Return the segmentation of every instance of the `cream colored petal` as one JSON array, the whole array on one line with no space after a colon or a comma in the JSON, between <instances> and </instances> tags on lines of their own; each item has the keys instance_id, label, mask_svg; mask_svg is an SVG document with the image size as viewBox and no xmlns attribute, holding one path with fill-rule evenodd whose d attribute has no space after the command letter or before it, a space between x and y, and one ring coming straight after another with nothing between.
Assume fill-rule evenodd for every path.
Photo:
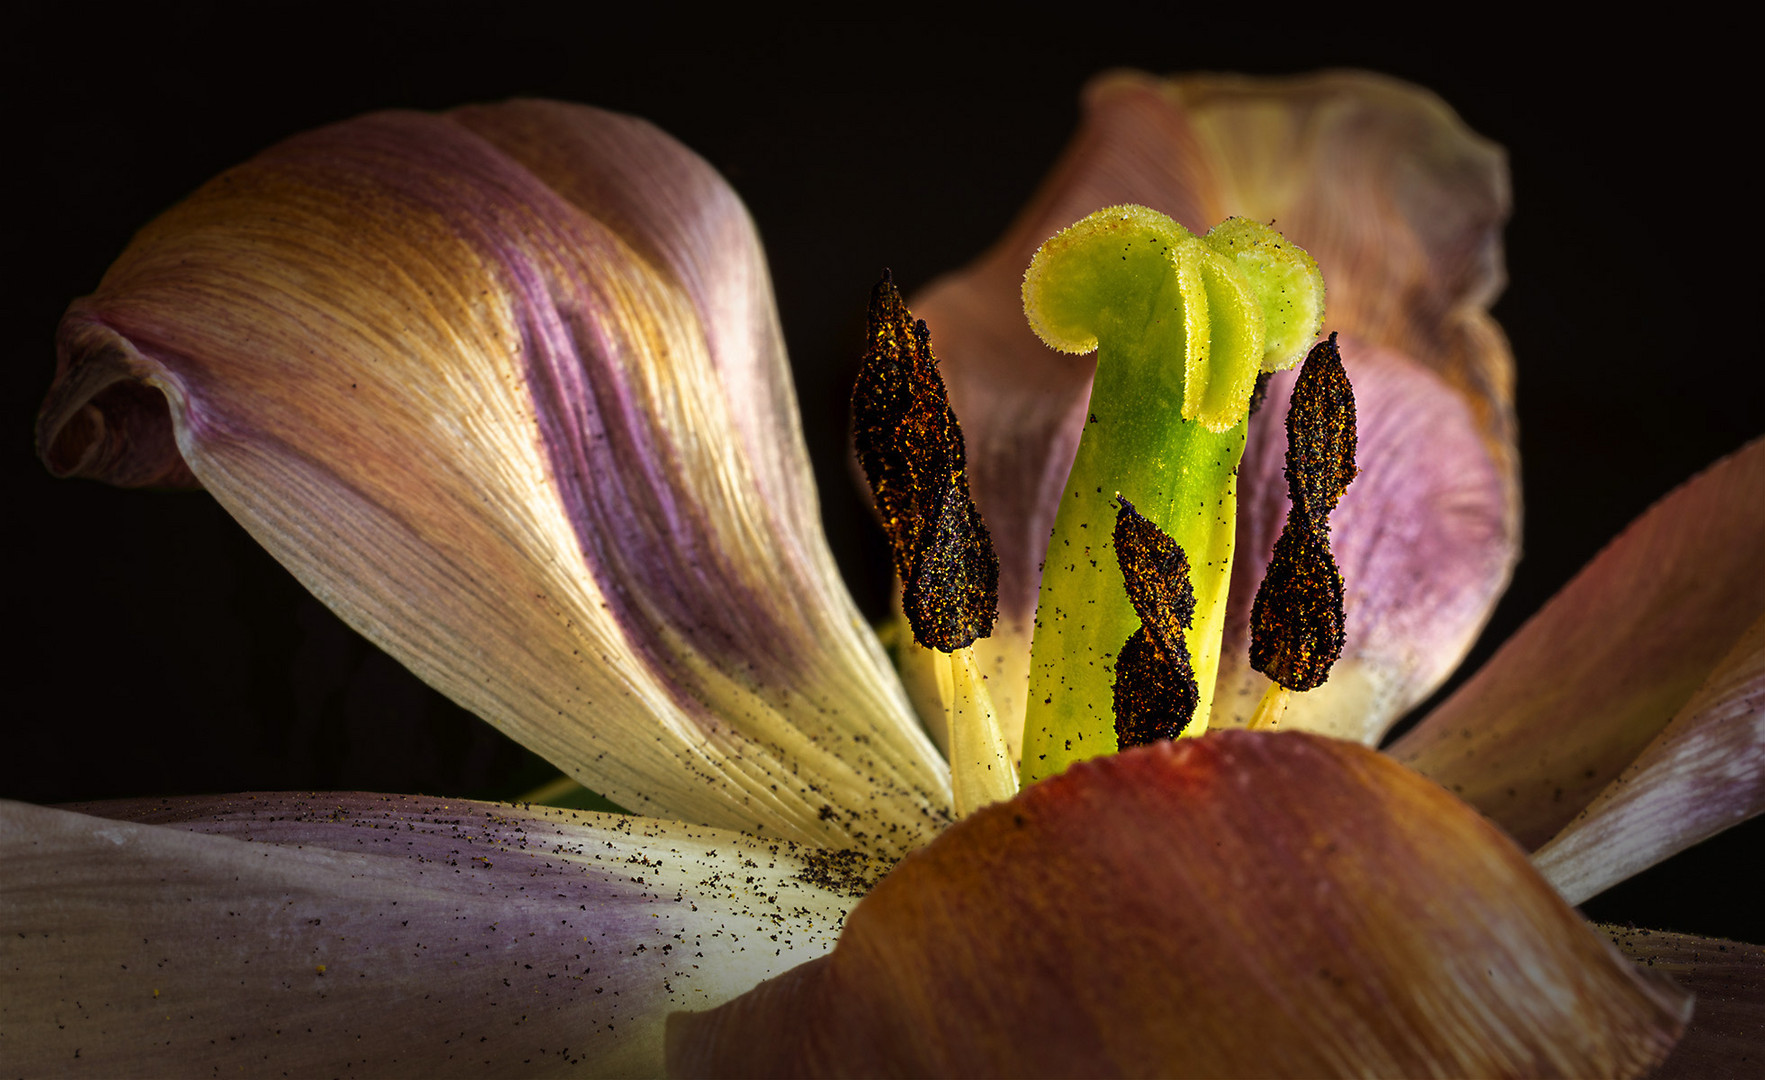
<instances>
[{"instance_id":1,"label":"cream colored petal","mask_svg":"<svg viewBox=\"0 0 1765 1080\"><path fill-rule=\"evenodd\" d=\"M1081 763L963 820L900 865L853 910L836 949L713 1011L671 1017L667 1036L670 1073L695 1076L1640 1076L1666 1055L1690 1013L1687 995L1624 962L1561 900L1505 835L1435 785L1360 745L1295 733L1215 732Z\"/></svg>"},{"instance_id":2,"label":"cream colored petal","mask_svg":"<svg viewBox=\"0 0 1765 1080\"><path fill-rule=\"evenodd\" d=\"M1082 426L1095 360L1058 355L1040 345L1021 314L1020 285L1031 255L1052 234L1103 206L1135 202L1161 212L1199 233L1232 214L1269 222L1316 258L1328 287L1325 327L1429 369L1462 395L1488 461L1469 466L1497 484L1500 529L1486 548L1470 552L1473 572L1485 591L1457 597L1451 611L1458 622L1430 635L1458 652L1419 658L1424 674L1379 672L1362 696L1396 702L1453 668L1487 617L1518 555L1519 503L1512 409L1512 360L1503 335L1486 311L1503 284L1500 231L1510 203L1503 153L1473 133L1437 98L1423 89L1367 73L1337 72L1278 80L1206 75L1167 79L1119 71L1094 80L1085 92L1085 119L1050 177L996 245L966 269L932 283L911 304L933 329L953 407L964 425L973 491L1000 556L1000 624L1027 642L1046 544ZM1448 491L1418 491L1420 506L1439 505ZM1334 518L1336 529L1355 528L1346 503ZM1263 496L1246 484L1241 501Z\"/></svg>"},{"instance_id":3,"label":"cream colored petal","mask_svg":"<svg viewBox=\"0 0 1765 1080\"><path fill-rule=\"evenodd\" d=\"M1629 766L1605 787L1577 817L1533 855L1533 863L1571 903L1580 904L1618 882L1765 810L1765 616L1761 616L1716 666L1700 688Z\"/></svg>"},{"instance_id":4,"label":"cream colored petal","mask_svg":"<svg viewBox=\"0 0 1765 1080\"><path fill-rule=\"evenodd\" d=\"M1359 472L1331 518L1331 547L1344 580L1346 624L1345 652L1321 687L1291 697L1280 725L1376 745L1388 727L1445 681L1474 641L1510 574L1512 550L1506 532L1504 483L1480 442L1474 416L1463 398L1437 375L1393 352L1344 336L1339 347L1357 402ZM1285 420L1295 375L1286 371L1272 377L1262 409L1252 418L1240 476L1238 541L1212 725L1241 726L1248 723L1270 681L1248 664L1251 606L1288 512Z\"/></svg>"},{"instance_id":5,"label":"cream colored petal","mask_svg":"<svg viewBox=\"0 0 1765 1080\"><path fill-rule=\"evenodd\" d=\"M421 677L551 760L584 785L639 811L896 854L923 841L948 815L948 770L912 719L904 694L841 584L822 537L758 239L740 202L707 164L644 122L582 107L522 102L465 111L459 118L381 113L298 137L225 174L144 230L60 330L61 371L41 417L40 445L56 470L128 481L142 474L100 423L108 400L91 390L117 374L164 393L179 452L200 481L317 596Z\"/></svg>"},{"instance_id":6,"label":"cream colored petal","mask_svg":"<svg viewBox=\"0 0 1765 1080\"><path fill-rule=\"evenodd\" d=\"M1497 821L1527 847L1536 847L1555 835L1647 749L1688 702L1765 606L1765 574L1760 573L1760 552L1765 550L1765 438L1754 442L1680 486L1630 525L1514 636L1462 688L1389 749L1393 756L1436 780Z\"/></svg>"},{"instance_id":7,"label":"cream colored petal","mask_svg":"<svg viewBox=\"0 0 1765 1080\"><path fill-rule=\"evenodd\" d=\"M1664 973L1697 996L1691 1025L1666 1061L1652 1076L1653 1080L1741 1080L1758 1075L1765 1060L1765 948L1756 945L1656 930L1600 926L1622 953L1651 972Z\"/></svg>"},{"instance_id":8,"label":"cream colored petal","mask_svg":"<svg viewBox=\"0 0 1765 1080\"><path fill-rule=\"evenodd\" d=\"M660 1072L662 1021L671 1009L708 1007L831 947L859 880L870 865L724 831L629 817L400 796L339 794L234 796L87 806L107 817L0 802L0 1040L8 1070L25 1074L112 1076L275 1075L450 1076L581 1074L623 1076Z\"/></svg>"}]
</instances>

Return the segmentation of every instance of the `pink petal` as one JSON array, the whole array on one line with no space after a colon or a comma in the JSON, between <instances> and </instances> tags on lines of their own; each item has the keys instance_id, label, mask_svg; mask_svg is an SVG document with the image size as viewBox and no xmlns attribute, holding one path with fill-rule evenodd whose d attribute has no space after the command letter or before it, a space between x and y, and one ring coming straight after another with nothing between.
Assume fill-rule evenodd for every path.
<instances>
[{"instance_id":1,"label":"pink petal","mask_svg":"<svg viewBox=\"0 0 1765 1080\"><path fill-rule=\"evenodd\" d=\"M663 1018L671 1009L705 1008L830 947L853 896L822 884L841 866L824 854L720 831L627 817L398 796L262 794L86 806L104 816L0 802L0 849L5 860L0 1006L9 1070L32 1074L157 1075L255 1074L411 1076L658 1072Z\"/></svg>"},{"instance_id":2,"label":"pink petal","mask_svg":"<svg viewBox=\"0 0 1765 1080\"><path fill-rule=\"evenodd\" d=\"M1507 829L1526 847L1536 847L1557 833L1646 750L1765 608L1765 575L1759 572L1759 553L1765 550L1765 440L1757 440L1676 489L1629 526L1494 655L1481 671L1389 750L1394 756L1449 788Z\"/></svg>"},{"instance_id":3,"label":"pink petal","mask_svg":"<svg viewBox=\"0 0 1765 1080\"><path fill-rule=\"evenodd\" d=\"M1690 1012L1685 995L1623 962L1547 885L1506 837L1438 787L1360 745L1296 733L1219 732L1086 762L965 819L903 862L854 909L836 949L717 1010L670 1019L668 1062L673 1075L1258 1075L1640 1075L1667 1054Z\"/></svg>"},{"instance_id":4,"label":"pink petal","mask_svg":"<svg viewBox=\"0 0 1765 1080\"><path fill-rule=\"evenodd\" d=\"M645 122L582 107L532 102L468 109L454 117L383 112L294 138L220 177L146 229L60 328L61 368L38 431L52 468L127 482L175 480L159 430L167 425L193 474L296 576L352 625L438 688L622 806L896 854L923 840L948 814L948 774L847 594L823 539L758 238L739 200L707 164ZM139 416L156 389L169 412L158 428Z\"/></svg>"},{"instance_id":5,"label":"pink petal","mask_svg":"<svg viewBox=\"0 0 1765 1080\"><path fill-rule=\"evenodd\" d=\"M1587 808L1533 855L1534 865L1575 905L1675 854L1765 810L1765 615L1760 616L1681 709L1628 767L1605 787Z\"/></svg>"},{"instance_id":6,"label":"pink petal","mask_svg":"<svg viewBox=\"0 0 1765 1080\"><path fill-rule=\"evenodd\" d=\"M1502 151L1471 133L1443 103L1424 90L1368 73L1338 72L1283 80L1199 75L1166 80L1119 71L1094 80L1085 93L1085 120L1052 175L998 243L970 267L930 285L911 305L930 324L967 442L973 491L999 549L1002 632L1026 649L1045 547L1082 424L1095 359L1056 355L1036 341L1021 312L1020 284L1030 257L1042 241L1100 206L1145 204L1200 232L1231 214L1269 221L1318 259L1329 290L1326 327L1426 368L1462 397L1468 415L1452 418L1452 439L1469 424L1483 459L1452 442L1446 448L1467 472L1464 478L1434 469L1427 481L1386 486L1387 495L1414 499L1407 508L1364 497L1366 510L1410 519L1435 548L1415 555L1463 556L1466 564L1434 566L1452 603L1407 656L1391 647L1419 617L1403 605L1366 606L1362 619L1391 617L1393 624L1367 623L1361 636L1384 643L1366 658L1369 666L1414 663L1415 670L1373 670L1366 696L1390 711L1418 699L1457 663L1487 616L1518 553L1519 501L1511 400L1513 363L1502 334L1486 311L1503 283L1499 231L1509 205ZM1248 473L1240 498L1252 507L1285 495L1284 481L1269 493ZM1333 519L1340 532L1376 533L1380 522L1360 522L1346 502ZM1497 530L1484 536L1484 501L1494 498ZM1249 522L1240 542L1255 551L1263 523ZM1394 579L1368 585L1381 598L1401 588ZM1419 517L1444 508L1450 520L1422 526ZM1480 505L1461 512L1462 497Z\"/></svg>"},{"instance_id":7,"label":"pink petal","mask_svg":"<svg viewBox=\"0 0 1765 1080\"><path fill-rule=\"evenodd\" d=\"M1346 337L1339 344L1357 401L1360 472L1332 515L1331 546L1344 580L1348 641L1326 684L1291 699L1282 726L1376 744L1387 728L1446 679L1475 639L1508 578L1512 563L1504 481L1483 449L1471 409L1439 376L1390 351ZM1285 477L1285 418L1295 374L1283 371L1272 378L1263 407L1252 420L1240 480L1238 543L1213 724L1247 724L1269 682L1248 665L1249 622L1252 603L1288 510Z\"/></svg>"}]
</instances>

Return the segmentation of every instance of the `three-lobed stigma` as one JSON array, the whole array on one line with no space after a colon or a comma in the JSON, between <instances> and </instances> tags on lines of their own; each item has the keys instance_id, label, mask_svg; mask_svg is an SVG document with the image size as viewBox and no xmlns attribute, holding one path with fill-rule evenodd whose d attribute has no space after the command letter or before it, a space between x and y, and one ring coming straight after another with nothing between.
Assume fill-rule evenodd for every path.
<instances>
[{"instance_id":1,"label":"three-lobed stigma","mask_svg":"<svg viewBox=\"0 0 1765 1080\"><path fill-rule=\"evenodd\" d=\"M1145 206L1114 206L1092 213L1048 240L1031 260L1022 291L1030 328L1050 347L1070 353L1097 352L1097 367L1080 442L1047 548L1036 616L1022 762L1025 780L1054 774L1077 761L1121 746L1120 711L1135 730L1141 718L1160 714L1160 730L1194 736L1206 730L1216 684L1235 541L1237 469L1245 447L1246 425L1259 375L1296 364L1321 326L1325 295L1321 274L1311 257L1266 224L1232 217L1200 236ZM1184 637L1195 696L1192 716L1179 724L1173 703L1135 690L1155 649L1123 587L1112 531L1119 491L1184 553L1194 600L1193 620ZM1117 677L1124 664L1137 674L1123 682Z\"/></svg>"}]
</instances>

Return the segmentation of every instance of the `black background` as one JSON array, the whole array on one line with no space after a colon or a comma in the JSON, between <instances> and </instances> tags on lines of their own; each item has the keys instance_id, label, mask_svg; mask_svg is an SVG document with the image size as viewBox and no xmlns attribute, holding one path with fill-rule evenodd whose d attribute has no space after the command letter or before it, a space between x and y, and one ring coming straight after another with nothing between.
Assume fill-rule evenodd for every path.
<instances>
[{"instance_id":1,"label":"black background","mask_svg":"<svg viewBox=\"0 0 1765 1080\"><path fill-rule=\"evenodd\" d=\"M1517 207L1507 237L1511 284L1496 309L1518 356L1527 555L1468 667L1474 667L1630 519L1691 473L1765 430L1753 207L1757 183L1737 159L1756 134L1738 31L1696 24L1588 28L1566 39L1479 10L1444 34L1399 22L1352 25L1316 14L1289 19L1263 4L1241 16L1140 19L1082 3L959 34L946 7L869 22L701 24L685 14L642 25L573 6L352 6L173 7L120 19L88 8L17 6L6 38L9 350L0 449L6 480L6 608L12 627L0 796L39 801L256 789L355 789L508 798L547 780L555 771L417 682L313 601L205 495L134 492L50 479L33 457L32 420L53 369L52 331L67 300L89 291L135 229L217 172L291 133L379 107L434 108L524 94L577 100L647 116L710 159L748 202L767 244L833 544L860 602L874 613L884 605L881 549L843 470L844 406L866 291L883 264L910 288L968 260L999 233L1052 163L1077 121L1077 91L1088 75L1113 66L1285 73L1331 66L1366 66L1428 85L1509 152ZM1587 907L1595 917L1765 941L1765 916L1745 887L1765 834L1757 820L1613 890Z\"/></svg>"}]
</instances>

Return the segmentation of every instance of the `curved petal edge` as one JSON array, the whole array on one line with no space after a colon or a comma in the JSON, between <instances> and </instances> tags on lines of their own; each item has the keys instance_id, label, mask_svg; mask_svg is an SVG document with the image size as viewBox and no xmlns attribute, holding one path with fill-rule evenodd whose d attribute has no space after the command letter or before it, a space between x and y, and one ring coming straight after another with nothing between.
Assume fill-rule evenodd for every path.
<instances>
[{"instance_id":1,"label":"curved petal edge","mask_svg":"<svg viewBox=\"0 0 1765 1080\"><path fill-rule=\"evenodd\" d=\"M1360 745L1298 733L1217 732L1086 762L965 819L902 863L853 910L835 950L712 1012L672 1016L666 1040L673 1075L1330 1075L1641 1075L1666 1056L1690 1014L1688 996L1626 963L1565 904L1505 836L1437 786Z\"/></svg>"},{"instance_id":2,"label":"curved petal edge","mask_svg":"<svg viewBox=\"0 0 1765 1080\"><path fill-rule=\"evenodd\" d=\"M581 106L519 101L443 115L381 112L294 137L220 176L141 231L91 296L72 305L59 330L61 369L44 411L39 441L51 466L127 482L175 482L166 430L188 470L319 599L422 678L616 803L654 814L899 855L929 837L949 816L949 775L846 591L823 537L760 242L742 203L708 164L644 121ZM169 421L148 423L123 389L164 403Z\"/></svg>"}]
</instances>

